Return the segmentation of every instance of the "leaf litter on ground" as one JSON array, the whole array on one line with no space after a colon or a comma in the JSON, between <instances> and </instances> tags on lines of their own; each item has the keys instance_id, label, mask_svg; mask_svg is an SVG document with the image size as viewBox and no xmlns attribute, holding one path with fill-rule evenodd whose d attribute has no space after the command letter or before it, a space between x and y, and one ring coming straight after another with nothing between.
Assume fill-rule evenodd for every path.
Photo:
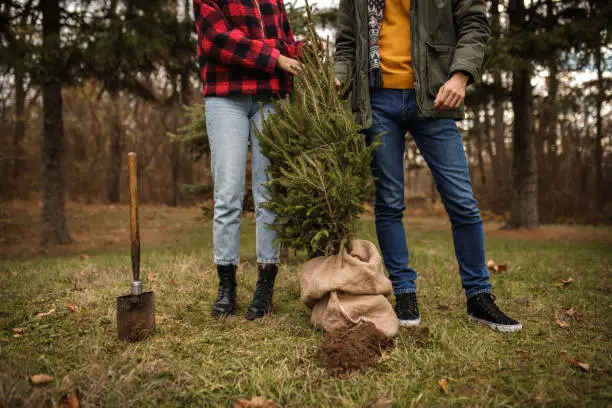
<instances>
[{"instance_id":1,"label":"leaf litter on ground","mask_svg":"<svg viewBox=\"0 0 612 408\"><path fill-rule=\"evenodd\" d=\"M52 381L53 377L47 374L41 374L36 374L29 377L30 383L33 385L44 385Z\"/></svg>"},{"instance_id":2,"label":"leaf litter on ground","mask_svg":"<svg viewBox=\"0 0 612 408\"><path fill-rule=\"evenodd\" d=\"M58 403L58 408L79 408L80 400L80 392L78 389L62 396L62 397Z\"/></svg>"},{"instance_id":3,"label":"leaf litter on ground","mask_svg":"<svg viewBox=\"0 0 612 408\"><path fill-rule=\"evenodd\" d=\"M557 286L563 289L567 288L570 285L577 280L572 277L569 277L569 278L558 283Z\"/></svg>"},{"instance_id":4,"label":"leaf litter on ground","mask_svg":"<svg viewBox=\"0 0 612 408\"><path fill-rule=\"evenodd\" d=\"M581 317L580 313L579 312L576 308L572 307L571 308L565 311L565 313L568 317L572 317L574 320L579 321Z\"/></svg>"},{"instance_id":5,"label":"leaf litter on ground","mask_svg":"<svg viewBox=\"0 0 612 408\"><path fill-rule=\"evenodd\" d=\"M439 385L441 390L444 394L448 394L449 393L448 388L448 381L446 378L442 378L441 380L440 378Z\"/></svg>"},{"instance_id":6,"label":"leaf litter on ground","mask_svg":"<svg viewBox=\"0 0 612 408\"><path fill-rule=\"evenodd\" d=\"M50 309L49 311L45 312L41 312L34 315L34 318L39 319L43 317L51 315L55 313L57 311L54 309Z\"/></svg>"},{"instance_id":7,"label":"leaf litter on ground","mask_svg":"<svg viewBox=\"0 0 612 408\"><path fill-rule=\"evenodd\" d=\"M239 399L234 402L234 408L276 408L277 406L275 402L271 400L264 400L264 397L260 396L256 396L249 400Z\"/></svg>"}]
</instances>

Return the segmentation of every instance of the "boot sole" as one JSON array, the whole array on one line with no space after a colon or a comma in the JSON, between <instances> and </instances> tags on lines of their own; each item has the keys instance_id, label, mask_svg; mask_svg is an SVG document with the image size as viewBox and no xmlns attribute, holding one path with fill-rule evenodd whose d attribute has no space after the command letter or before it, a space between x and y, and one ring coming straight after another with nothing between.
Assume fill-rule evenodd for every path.
<instances>
[{"instance_id":1,"label":"boot sole","mask_svg":"<svg viewBox=\"0 0 612 408\"><path fill-rule=\"evenodd\" d=\"M415 327L420 325L421 321L421 320L419 317L418 319L412 320L399 320L399 325L403 327Z\"/></svg>"},{"instance_id":2,"label":"boot sole","mask_svg":"<svg viewBox=\"0 0 612 408\"><path fill-rule=\"evenodd\" d=\"M471 320L479 324L485 325L489 327L490 329L501 332L517 332L522 330L522 326L520 323L515 325L506 325L493 323L482 319L480 319L470 315Z\"/></svg>"},{"instance_id":3,"label":"boot sole","mask_svg":"<svg viewBox=\"0 0 612 408\"><path fill-rule=\"evenodd\" d=\"M232 316L236 315L236 309L234 308L235 309L233 309L229 311L220 312L222 311L211 310L211 316L214 318L220 318Z\"/></svg>"},{"instance_id":4,"label":"boot sole","mask_svg":"<svg viewBox=\"0 0 612 408\"><path fill-rule=\"evenodd\" d=\"M272 310L266 311L262 311L250 309L248 309L246 315L246 319L250 321L256 320L264 317L272 315Z\"/></svg>"}]
</instances>

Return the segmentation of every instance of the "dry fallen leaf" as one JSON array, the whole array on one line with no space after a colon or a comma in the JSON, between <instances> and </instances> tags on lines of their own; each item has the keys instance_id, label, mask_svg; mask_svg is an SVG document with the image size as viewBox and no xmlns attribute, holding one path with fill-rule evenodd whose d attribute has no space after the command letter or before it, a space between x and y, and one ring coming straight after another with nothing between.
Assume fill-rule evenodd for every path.
<instances>
[{"instance_id":1,"label":"dry fallen leaf","mask_svg":"<svg viewBox=\"0 0 612 408\"><path fill-rule=\"evenodd\" d=\"M561 281L557 286L558 286L563 289L566 288L572 283L576 281L577 280L572 277L571 277L566 280Z\"/></svg>"},{"instance_id":2,"label":"dry fallen leaf","mask_svg":"<svg viewBox=\"0 0 612 408\"><path fill-rule=\"evenodd\" d=\"M147 275L149 281L156 281L158 276L158 273L154 273L152 272Z\"/></svg>"},{"instance_id":3,"label":"dry fallen leaf","mask_svg":"<svg viewBox=\"0 0 612 408\"><path fill-rule=\"evenodd\" d=\"M586 372L590 372L590 364L586 363L579 362L578 365L581 369Z\"/></svg>"},{"instance_id":4,"label":"dry fallen leaf","mask_svg":"<svg viewBox=\"0 0 612 408\"><path fill-rule=\"evenodd\" d=\"M79 408L79 400L80 394L79 390L76 390L64 395L60 400L58 404L58 408Z\"/></svg>"},{"instance_id":5,"label":"dry fallen leaf","mask_svg":"<svg viewBox=\"0 0 612 408\"><path fill-rule=\"evenodd\" d=\"M155 323L158 325L163 325L165 321L166 318L163 316L155 316Z\"/></svg>"},{"instance_id":6,"label":"dry fallen leaf","mask_svg":"<svg viewBox=\"0 0 612 408\"><path fill-rule=\"evenodd\" d=\"M89 256L86 254L81 254L80 257L80 259L85 260L89 259Z\"/></svg>"},{"instance_id":7,"label":"dry fallen leaf","mask_svg":"<svg viewBox=\"0 0 612 408\"><path fill-rule=\"evenodd\" d=\"M67 309L68 309L72 312L76 313L80 311L80 309L76 303L68 302L66 305Z\"/></svg>"},{"instance_id":8,"label":"dry fallen leaf","mask_svg":"<svg viewBox=\"0 0 612 408\"><path fill-rule=\"evenodd\" d=\"M580 319L580 314L578 310L573 307L572 307L566 311L565 312L566 315L573 318L574 320L579 321Z\"/></svg>"},{"instance_id":9,"label":"dry fallen leaf","mask_svg":"<svg viewBox=\"0 0 612 408\"><path fill-rule=\"evenodd\" d=\"M17 276L17 272L13 271L12 271L8 274L13 277Z\"/></svg>"},{"instance_id":10,"label":"dry fallen leaf","mask_svg":"<svg viewBox=\"0 0 612 408\"><path fill-rule=\"evenodd\" d=\"M579 367L584 371L586 372L590 372L590 364L586 363L580 362L570 357L568 357L568 363L572 365L575 365Z\"/></svg>"},{"instance_id":11,"label":"dry fallen leaf","mask_svg":"<svg viewBox=\"0 0 612 408\"><path fill-rule=\"evenodd\" d=\"M26 329L24 328L13 328L12 331L15 334L13 335L17 335L22 336L26 334Z\"/></svg>"},{"instance_id":12,"label":"dry fallen leaf","mask_svg":"<svg viewBox=\"0 0 612 408\"><path fill-rule=\"evenodd\" d=\"M271 400L264 400L262 396L257 396L249 400L245 400L239 399L234 402L234 408L276 408L276 404Z\"/></svg>"},{"instance_id":13,"label":"dry fallen leaf","mask_svg":"<svg viewBox=\"0 0 612 408\"><path fill-rule=\"evenodd\" d=\"M395 400L391 398L387 397L382 397L377 399L368 405L368 408L387 408L392 406Z\"/></svg>"},{"instance_id":14,"label":"dry fallen leaf","mask_svg":"<svg viewBox=\"0 0 612 408\"><path fill-rule=\"evenodd\" d=\"M570 326L569 325L567 322L557 319L556 318L555 324L562 328L566 328Z\"/></svg>"},{"instance_id":15,"label":"dry fallen leaf","mask_svg":"<svg viewBox=\"0 0 612 408\"><path fill-rule=\"evenodd\" d=\"M52 309L47 312L42 313L38 313L34 316L37 320L38 319L42 317L47 316L54 314L56 310L54 309Z\"/></svg>"},{"instance_id":16,"label":"dry fallen leaf","mask_svg":"<svg viewBox=\"0 0 612 408\"><path fill-rule=\"evenodd\" d=\"M443 378L439 381L439 385L442 391L446 394L450 393L449 392L447 387L448 383L448 380L444 378Z\"/></svg>"},{"instance_id":17,"label":"dry fallen leaf","mask_svg":"<svg viewBox=\"0 0 612 408\"><path fill-rule=\"evenodd\" d=\"M176 285L176 281L175 283L174 279L171 279L170 282L171 285Z\"/></svg>"},{"instance_id":18,"label":"dry fallen leaf","mask_svg":"<svg viewBox=\"0 0 612 408\"><path fill-rule=\"evenodd\" d=\"M503 272L507 271L508 264L506 263L504 264L499 264L498 267L498 272Z\"/></svg>"},{"instance_id":19,"label":"dry fallen leaf","mask_svg":"<svg viewBox=\"0 0 612 408\"><path fill-rule=\"evenodd\" d=\"M52 381L53 377L49 375L45 374L38 374L34 375L31 375L29 379L32 385L43 385L48 383Z\"/></svg>"}]
</instances>

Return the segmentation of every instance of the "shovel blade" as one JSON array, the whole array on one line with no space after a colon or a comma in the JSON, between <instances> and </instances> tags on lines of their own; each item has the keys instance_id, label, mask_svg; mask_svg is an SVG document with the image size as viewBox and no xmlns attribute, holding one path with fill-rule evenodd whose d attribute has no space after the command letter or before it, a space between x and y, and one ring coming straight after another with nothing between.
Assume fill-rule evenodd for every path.
<instances>
[{"instance_id":1,"label":"shovel blade","mask_svg":"<svg viewBox=\"0 0 612 408\"><path fill-rule=\"evenodd\" d=\"M128 295L117 298L117 325L119 338L124 341L135 342L143 340L152 335L155 331L155 323L154 296L153 292L147 292L140 295Z\"/></svg>"}]
</instances>

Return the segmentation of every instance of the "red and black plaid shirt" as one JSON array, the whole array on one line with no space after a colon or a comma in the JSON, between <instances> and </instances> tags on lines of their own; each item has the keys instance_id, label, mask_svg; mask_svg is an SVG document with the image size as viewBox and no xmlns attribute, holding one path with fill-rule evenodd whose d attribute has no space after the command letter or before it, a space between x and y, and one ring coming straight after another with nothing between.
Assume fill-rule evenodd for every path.
<instances>
[{"instance_id":1,"label":"red and black plaid shirt","mask_svg":"<svg viewBox=\"0 0 612 408\"><path fill-rule=\"evenodd\" d=\"M290 27L282 0L193 0L195 20L198 37L198 45L197 49L201 74L204 85L203 95L215 96L267 94L283 96L291 90L292 83L291 76L277 67L277 60L281 54L293 58L299 54L301 42L296 42Z\"/></svg>"}]
</instances>

